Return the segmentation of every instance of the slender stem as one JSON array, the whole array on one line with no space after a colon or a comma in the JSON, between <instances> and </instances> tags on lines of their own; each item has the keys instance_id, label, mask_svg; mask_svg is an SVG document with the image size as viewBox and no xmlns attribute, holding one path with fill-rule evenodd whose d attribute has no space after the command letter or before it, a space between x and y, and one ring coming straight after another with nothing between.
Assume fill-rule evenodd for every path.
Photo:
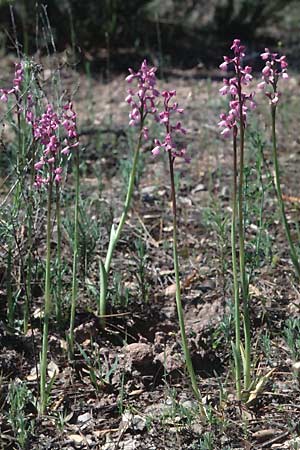
<instances>
[{"instance_id":1,"label":"slender stem","mask_svg":"<svg viewBox=\"0 0 300 450\"><path fill-rule=\"evenodd\" d=\"M48 340L49 322L51 310L51 275L50 271L51 265L51 214L53 182L51 179L48 186L47 216L46 248L46 263L45 286L44 322L43 331L42 348L40 368L40 414L43 415L45 414L47 404L46 385L47 360Z\"/></svg>"},{"instance_id":2,"label":"slender stem","mask_svg":"<svg viewBox=\"0 0 300 450\"><path fill-rule=\"evenodd\" d=\"M280 180L280 174L278 158L277 153L276 125L276 105L271 105L272 127L272 134L273 152L274 174L274 178L276 191L279 205L280 209L281 218L284 226L287 239L289 244L291 257L298 279L300 279L300 267L297 254L293 243L289 226L286 216L285 211L284 200L283 202Z\"/></svg>"},{"instance_id":3,"label":"slender stem","mask_svg":"<svg viewBox=\"0 0 300 450\"><path fill-rule=\"evenodd\" d=\"M203 417L206 417L206 412L204 408L200 392L198 387L195 373L192 362L187 339L184 320L183 308L181 298L181 294L179 270L179 266L177 246L177 211L176 198L174 174L174 159L170 151L168 152L169 160L171 188L171 196L173 216L173 256L176 287L176 303L179 323L181 335L183 351L184 353L186 365L189 375L193 391L196 398L199 402L200 408L200 412Z\"/></svg>"},{"instance_id":4,"label":"slender stem","mask_svg":"<svg viewBox=\"0 0 300 450\"><path fill-rule=\"evenodd\" d=\"M56 318L60 328L62 324L62 269L61 246L61 227L60 194L60 186L58 182L56 185L56 213L57 235L57 278L56 307Z\"/></svg>"},{"instance_id":5,"label":"slender stem","mask_svg":"<svg viewBox=\"0 0 300 450\"><path fill-rule=\"evenodd\" d=\"M8 322L9 326L13 328L14 324L14 314L15 306L12 293L12 266L13 268L12 259L12 244L10 241L9 244L7 258L7 308Z\"/></svg>"},{"instance_id":6,"label":"slender stem","mask_svg":"<svg viewBox=\"0 0 300 450\"><path fill-rule=\"evenodd\" d=\"M119 239L126 220L131 203L134 187L138 162L142 139L142 134L143 122L142 120L141 125L140 132L138 142L134 154L127 192L122 215L120 221L116 230L112 229L107 253L105 261L104 268L106 273L105 276L107 277L109 273L113 254L114 250ZM100 293L100 297L99 308L100 316L105 316L106 312L107 287L107 283L102 283L102 288ZM104 319L102 321L102 326L106 325Z\"/></svg>"},{"instance_id":7,"label":"slender stem","mask_svg":"<svg viewBox=\"0 0 300 450\"><path fill-rule=\"evenodd\" d=\"M123 212L118 226L113 236L113 239L110 240L107 254L105 262L105 269L108 274L110 269L113 252L118 241L128 214L130 207L132 197L133 193L137 167L142 138L142 132L140 132L138 142L135 150L133 159L132 168L130 175L127 193L125 201L124 206Z\"/></svg>"},{"instance_id":8,"label":"slender stem","mask_svg":"<svg viewBox=\"0 0 300 450\"><path fill-rule=\"evenodd\" d=\"M69 358L72 360L74 357L74 338L75 316L77 299L78 285L78 276L77 272L78 262L79 228L79 197L80 193L79 172L79 150L76 146L75 155L75 181L76 185L75 190L75 206L74 229L73 254L72 282L71 312L70 315L69 340Z\"/></svg>"},{"instance_id":9,"label":"slender stem","mask_svg":"<svg viewBox=\"0 0 300 450\"><path fill-rule=\"evenodd\" d=\"M244 225L243 206L244 174L244 136L245 126L243 110L242 90L241 81L241 75L238 73L238 93L239 101L240 145L240 158L238 200L239 230L239 248L240 270L241 284L243 303L243 312L245 343L245 356L244 379L244 389L248 390L251 383L251 350L250 327L249 299L248 296L248 287L245 263L245 240Z\"/></svg>"},{"instance_id":10,"label":"slender stem","mask_svg":"<svg viewBox=\"0 0 300 450\"><path fill-rule=\"evenodd\" d=\"M34 200L33 195L33 190L35 171L34 167L35 159L35 147L36 146L32 145L31 161L30 172L30 180L29 193L27 214L28 224L28 249L26 273L26 283L25 287L26 293L25 299L24 316L24 322L23 326L24 334L26 334L28 330L28 322L30 314L31 304L31 294L32 276L32 272L33 258L32 251L33 241L32 243L33 211L34 206L33 204Z\"/></svg>"},{"instance_id":11,"label":"slender stem","mask_svg":"<svg viewBox=\"0 0 300 450\"><path fill-rule=\"evenodd\" d=\"M20 208L21 204L20 202L23 190L24 180L25 151L24 130L22 130L22 123L20 101L20 97L18 93L16 95L17 121L18 147L17 154L17 167L18 187L17 191L18 203L18 208ZM31 270L32 264L31 251L30 247L27 260L27 269L25 283L25 291L23 313L23 330L26 335L28 328L29 308L29 304L31 293ZM32 221L32 213L31 200L29 202L27 213L28 217L29 246L31 247Z\"/></svg>"},{"instance_id":12,"label":"slender stem","mask_svg":"<svg viewBox=\"0 0 300 450\"><path fill-rule=\"evenodd\" d=\"M236 247L236 232L237 210L237 142L236 131L233 137L233 183L232 206L232 213L231 236L232 258L233 279L234 297L234 305L235 327L235 347L234 351L235 369L235 376L237 395L239 401L241 398L241 355L240 350L241 346L240 325L240 306L239 289Z\"/></svg>"}]
</instances>

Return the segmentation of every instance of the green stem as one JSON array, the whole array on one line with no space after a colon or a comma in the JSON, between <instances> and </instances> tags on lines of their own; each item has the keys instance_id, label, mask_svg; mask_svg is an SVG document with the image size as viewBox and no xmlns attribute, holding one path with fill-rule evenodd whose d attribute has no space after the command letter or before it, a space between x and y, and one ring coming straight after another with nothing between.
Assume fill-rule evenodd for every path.
<instances>
[{"instance_id":1,"label":"green stem","mask_svg":"<svg viewBox=\"0 0 300 450\"><path fill-rule=\"evenodd\" d=\"M142 137L142 132L140 132L138 143L134 153L134 156L129 181L128 188L123 211L119 224L114 234L114 238L110 240L107 254L105 262L105 269L108 274L110 269L113 252L119 239L121 233L127 217L130 206L133 193L137 167Z\"/></svg>"},{"instance_id":2,"label":"green stem","mask_svg":"<svg viewBox=\"0 0 300 450\"><path fill-rule=\"evenodd\" d=\"M49 322L51 311L51 275L50 271L51 267L51 214L53 182L54 181L50 180L48 187L47 216L46 249L46 263L45 286L44 320L42 346L41 360L40 367L40 414L44 415L46 410L47 402L46 384L47 364L48 336L49 326Z\"/></svg>"},{"instance_id":3,"label":"green stem","mask_svg":"<svg viewBox=\"0 0 300 450\"><path fill-rule=\"evenodd\" d=\"M75 181L76 185L75 190L75 206L74 229L73 252L72 284L71 311L70 316L69 339L68 337L69 345L69 358L72 360L74 357L74 338L75 316L77 299L78 287L78 257L79 235L79 199L80 193L79 170L79 150L76 146L75 155Z\"/></svg>"},{"instance_id":4,"label":"green stem","mask_svg":"<svg viewBox=\"0 0 300 450\"><path fill-rule=\"evenodd\" d=\"M271 105L272 127L273 156L274 170L274 178L276 191L279 205L282 222L284 226L287 239L289 244L291 257L298 279L300 279L300 267L297 255L292 239L288 223L285 212L285 208L283 200L282 195L280 180L280 175L278 158L277 153L276 125L276 105Z\"/></svg>"},{"instance_id":5,"label":"green stem","mask_svg":"<svg viewBox=\"0 0 300 450\"><path fill-rule=\"evenodd\" d=\"M61 246L61 222L60 199L60 186L58 182L56 185L56 212L57 234L57 285L56 308L56 318L60 328L62 324L62 269Z\"/></svg>"},{"instance_id":6,"label":"green stem","mask_svg":"<svg viewBox=\"0 0 300 450\"><path fill-rule=\"evenodd\" d=\"M12 289L12 266L13 268L12 259L12 245L10 241L9 243L7 259L7 305L8 323L11 328L15 327L14 326L14 315L15 305L13 300Z\"/></svg>"},{"instance_id":7,"label":"green stem","mask_svg":"<svg viewBox=\"0 0 300 450\"><path fill-rule=\"evenodd\" d=\"M234 350L235 372L235 376L237 395L237 399L241 400L241 355L240 351L241 347L240 324L240 308L239 287L236 248L236 232L237 210L237 143L236 132L233 137L233 184L232 207L231 241L232 253L233 284L234 292L234 305L235 327L235 346Z\"/></svg>"},{"instance_id":8,"label":"green stem","mask_svg":"<svg viewBox=\"0 0 300 450\"><path fill-rule=\"evenodd\" d=\"M198 387L195 373L192 362L187 339L184 320L183 308L181 298L181 293L179 271L179 266L177 246L177 213L176 196L174 174L174 159L170 151L168 152L169 160L171 188L171 194L173 217L173 254L176 289L176 303L183 349L186 365L194 394L200 405L200 412L203 417L206 417L206 412L203 404L201 395Z\"/></svg>"},{"instance_id":9,"label":"green stem","mask_svg":"<svg viewBox=\"0 0 300 450\"><path fill-rule=\"evenodd\" d=\"M134 187L138 162L142 139L142 135L143 121L142 122L138 142L134 154L133 161L129 181L127 193L125 201L122 215L120 221L116 230L112 229L107 253L104 266L107 278L110 270L113 253L127 218L128 212L130 208ZM99 308L100 316L105 316L106 312L107 286L102 285L100 296L100 301ZM104 321L102 319L102 325L104 325Z\"/></svg>"},{"instance_id":10,"label":"green stem","mask_svg":"<svg viewBox=\"0 0 300 450\"><path fill-rule=\"evenodd\" d=\"M248 287L245 263L245 240L244 225L243 206L244 174L244 135L245 127L243 111L242 91L240 75L239 74L238 81L239 111L240 137L240 162L239 173L238 200L239 230L239 248L240 270L241 284L243 303L243 311L245 346L244 380L244 388L247 392L251 383L251 350L250 327L249 299L248 296Z\"/></svg>"},{"instance_id":11,"label":"green stem","mask_svg":"<svg viewBox=\"0 0 300 450\"><path fill-rule=\"evenodd\" d=\"M33 243L32 241L33 213L34 204L33 206L34 199L33 196L33 189L35 173L34 165L35 161L35 148L32 144L31 162L30 171L30 180L29 193L27 214L28 222L28 251L26 273L26 282L25 287L26 291L24 311L24 325L23 323L24 334L26 334L28 330L28 324L30 313L31 298L32 276L32 270L33 258L32 251Z\"/></svg>"}]
</instances>

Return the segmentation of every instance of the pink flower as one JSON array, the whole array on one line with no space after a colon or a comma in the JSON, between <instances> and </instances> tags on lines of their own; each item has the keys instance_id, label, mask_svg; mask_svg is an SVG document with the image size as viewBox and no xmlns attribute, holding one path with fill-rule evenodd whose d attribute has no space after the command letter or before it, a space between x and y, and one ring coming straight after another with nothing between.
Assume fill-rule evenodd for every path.
<instances>
[{"instance_id":1,"label":"pink flower","mask_svg":"<svg viewBox=\"0 0 300 450\"><path fill-rule=\"evenodd\" d=\"M258 89L263 90L265 89L266 83L267 82L263 81L261 82L257 85Z\"/></svg>"},{"instance_id":2,"label":"pink flower","mask_svg":"<svg viewBox=\"0 0 300 450\"><path fill-rule=\"evenodd\" d=\"M13 82L13 87L10 89L2 89L0 90L1 98L0 96L1 101L6 102L8 101L8 96L12 94L14 94L17 99L18 107L20 107L21 98L20 100L19 95L19 94L24 77L24 73L23 62L17 62L19 63L15 63L15 72Z\"/></svg>"},{"instance_id":3,"label":"pink flower","mask_svg":"<svg viewBox=\"0 0 300 450\"><path fill-rule=\"evenodd\" d=\"M143 124L147 115L151 114L155 115L157 110L155 103L156 99L159 95L159 91L155 88L156 82L156 67L150 67L145 59L136 73L130 68L129 70L130 74L126 78L127 83L131 83L135 80L137 84L137 89L132 88L128 90L128 94L124 100L131 106L131 110L129 114L129 126L137 126ZM143 132L144 139L148 139L148 133Z\"/></svg>"},{"instance_id":4,"label":"pink flower","mask_svg":"<svg viewBox=\"0 0 300 450\"><path fill-rule=\"evenodd\" d=\"M242 122L242 126L246 126L247 113L248 109L253 109L257 106L254 101L254 93L250 93L250 94L243 92L242 87L249 85L253 78L251 74L252 70L252 66L247 66L243 67L242 60L245 55L245 47L241 45L240 39L235 39L231 47L234 53L234 57L232 58L224 56L224 63L221 64L220 68L225 64L233 64L235 72L235 77L228 79L224 78L223 80L224 86L219 91L221 95L230 95L229 110L227 114L221 114L220 117L221 120L218 125L222 129L221 134L224 137L229 137L232 133L237 134L237 129L238 121ZM242 103L240 109L240 102Z\"/></svg>"},{"instance_id":5,"label":"pink flower","mask_svg":"<svg viewBox=\"0 0 300 450\"><path fill-rule=\"evenodd\" d=\"M267 65L263 68L262 73L265 77L269 77L271 73L271 68Z\"/></svg>"},{"instance_id":6,"label":"pink flower","mask_svg":"<svg viewBox=\"0 0 300 450\"><path fill-rule=\"evenodd\" d=\"M6 91L2 89L1 88L0 94L1 92L1 101L5 102L5 104L8 100L8 96Z\"/></svg>"},{"instance_id":7,"label":"pink flower","mask_svg":"<svg viewBox=\"0 0 300 450\"><path fill-rule=\"evenodd\" d=\"M177 157L183 158L186 162L190 162L190 158L186 154L187 151L185 147L179 147L175 141L173 136L174 132L184 135L186 134L186 129L182 127L181 121L176 121L175 125L172 124L172 117L176 114L183 114L184 110L178 106L178 104L172 100L176 95L176 90L171 90L169 91L163 91L161 95L164 99L164 110L158 114L158 120L165 128L165 136L163 141L156 139L154 141L155 146L152 150L152 154L156 156L163 150L169 152L174 159Z\"/></svg>"},{"instance_id":8,"label":"pink flower","mask_svg":"<svg viewBox=\"0 0 300 450\"><path fill-rule=\"evenodd\" d=\"M72 102L67 102L59 113L56 112L51 104L47 104L43 114L32 122L33 134L35 141L41 145L42 149L42 156L39 162L35 163L35 170L44 172L47 175L43 177L39 173L36 176L35 186L39 188L43 185L48 184L50 180L60 183L62 179L63 168L61 166L61 158L68 155L71 149L79 145L76 121L76 114L73 108Z\"/></svg>"},{"instance_id":9,"label":"pink flower","mask_svg":"<svg viewBox=\"0 0 300 450\"><path fill-rule=\"evenodd\" d=\"M268 49L266 47L265 52L260 55L262 59L263 60L267 60L269 57L270 53Z\"/></svg>"},{"instance_id":10,"label":"pink flower","mask_svg":"<svg viewBox=\"0 0 300 450\"><path fill-rule=\"evenodd\" d=\"M228 62L222 62L224 63L220 64L219 68L223 71L227 71L228 64L226 63Z\"/></svg>"},{"instance_id":11,"label":"pink flower","mask_svg":"<svg viewBox=\"0 0 300 450\"><path fill-rule=\"evenodd\" d=\"M39 170L42 169L43 165L44 167L45 162L43 158L38 162L34 164L36 165L34 165L35 170Z\"/></svg>"},{"instance_id":12,"label":"pink flower","mask_svg":"<svg viewBox=\"0 0 300 450\"><path fill-rule=\"evenodd\" d=\"M263 81L258 85L259 89L266 90L269 86L272 90L266 91L266 96L270 99L270 104L276 106L279 100L280 93L277 89L279 78L285 79L289 78L288 77L287 69L288 65L285 54L279 58L277 53L272 53L267 49L265 49L265 53L262 53L261 56L262 60L265 61L265 66L262 70L262 77Z\"/></svg>"}]
</instances>

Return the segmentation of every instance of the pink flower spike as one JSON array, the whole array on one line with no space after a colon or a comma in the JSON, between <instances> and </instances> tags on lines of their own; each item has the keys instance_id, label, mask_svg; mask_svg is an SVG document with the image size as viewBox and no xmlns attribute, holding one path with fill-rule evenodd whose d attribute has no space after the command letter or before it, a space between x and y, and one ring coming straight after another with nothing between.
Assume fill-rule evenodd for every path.
<instances>
[{"instance_id":1,"label":"pink flower spike","mask_svg":"<svg viewBox=\"0 0 300 450\"><path fill-rule=\"evenodd\" d=\"M134 81L137 86L134 88L128 89L128 94L125 100L129 105L130 103L132 109L129 115L129 126L137 126L145 119L146 115L151 114L155 115L156 111L155 99L159 96L159 92L155 88L156 80L155 73L157 68L148 66L147 62L145 59L141 65L140 69L136 72L131 69L129 69L130 74L126 77L126 81L130 83Z\"/></svg>"},{"instance_id":2,"label":"pink flower spike","mask_svg":"<svg viewBox=\"0 0 300 450\"><path fill-rule=\"evenodd\" d=\"M227 114L221 114L218 125L222 130L221 135L226 138L232 134L237 137L238 128L238 124L240 121L244 127L246 125L247 113L249 109L255 109L255 103L253 99L254 95L253 93L249 93L243 92L243 86L248 86L253 79L252 74L252 66L244 66L242 60L245 55L245 47L241 43L239 39L235 39L231 47L234 53L234 57L230 59L229 57L224 57L224 61L232 63L235 72L235 76L229 79L223 79L223 86L219 91L221 95L230 95L229 110Z\"/></svg>"}]
</instances>

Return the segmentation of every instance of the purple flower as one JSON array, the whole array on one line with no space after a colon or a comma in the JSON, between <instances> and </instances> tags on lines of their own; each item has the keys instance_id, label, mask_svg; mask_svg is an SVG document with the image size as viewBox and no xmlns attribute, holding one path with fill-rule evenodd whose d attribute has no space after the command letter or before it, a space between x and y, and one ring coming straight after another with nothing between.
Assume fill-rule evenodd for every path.
<instances>
[{"instance_id":1,"label":"purple flower","mask_svg":"<svg viewBox=\"0 0 300 450\"><path fill-rule=\"evenodd\" d=\"M20 108L20 102L19 95L24 77L24 69L23 62L17 62L19 63L15 63L15 72L13 82L13 87L9 89L0 89L0 100L6 103L8 101L8 97L13 94L17 100L18 108Z\"/></svg>"},{"instance_id":2,"label":"purple flower","mask_svg":"<svg viewBox=\"0 0 300 450\"><path fill-rule=\"evenodd\" d=\"M239 121L242 121L242 125L245 126L247 118L247 113L249 109L254 109L256 106L254 100L254 93L247 93L243 91L243 86L248 86L252 80L252 66L247 66L243 67L242 61L245 54L245 47L242 46L239 39L235 39L231 47L234 53L234 57L224 56L224 61L220 66L221 70L226 70L229 65L233 65L235 76L229 79L225 78L223 80L224 85L219 91L222 96L226 95L230 95L229 110L227 114L221 114L220 117L219 127L222 128L221 135L224 137L229 137L232 132L237 136L237 126Z\"/></svg>"},{"instance_id":3,"label":"purple flower","mask_svg":"<svg viewBox=\"0 0 300 450\"><path fill-rule=\"evenodd\" d=\"M173 158L179 157L184 158L185 162L190 162L190 158L186 154L186 147L179 147L174 138L174 133L178 133L184 135L186 134L186 129L182 127L181 121L177 121L174 125L171 120L172 116L176 114L183 114L184 110L178 106L178 103L174 102L172 104L171 99L176 96L176 90L171 91L163 91L161 95L164 99L164 110L158 114L158 119L159 123L163 124L165 128L166 132L165 137L163 141L156 139L154 141L155 146L152 150L152 154L155 156L159 154L161 150L166 150L164 151L170 152Z\"/></svg>"},{"instance_id":4,"label":"purple flower","mask_svg":"<svg viewBox=\"0 0 300 450\"><path fill-rule=\"evenodd\" d=\"M279 58L277 53L272 53L266 48L264 53L260 55L265 64L264 68L262 70L262 79L263 81L258 84L258 88L262 90L266 90L270 86L272 91L266 91L265 94L270 99L270 104L275 105L278 103L281 93L277 91L277 86L279 78L286 79L289 77L287 71L288 65L285 54Z\"/></svg>"},{"instance_id":5,"label":"purple flower","mask_svg":"<svg viewBox=\"0 0 300 450\"><path fill-rule=\"evenodd\" d=\"M39 161L34 166L37 173L35 181L35 186L39 188L53 180L57 183L60 183L62 179L63 168L61 166L63 156L67 156L73 148L79 145L76 120L76 115L71 101L62 106L62 111L57 114L51 104L47 104L43 114L32 122L34 140L42 145L42 155ZM47 176L41 176L41 172L45 172Z\"/></svg>"},{"instance_id":6,"label":"purple flower","mask_svg":"<svg viewBox=\"0 0 300 450\"><path fill-rule=\"evenodd\" d=\"M132 88L128 89L128 94L125 100L131 107L131 110L129 114L129 126L139 126L143 127L144 122L147 115L150 114L156 115L157 109L156 104L156 100L159 95L159 91L155 88L156 82L156 77L155 73L158 68L148 66L147 61L144 60L138 72L134 72L133 69L129 68L130 75L126 76L126 81L131 85L135 80L137 84L136 88ZM148 130L144 128L143 133L144 140L148 140Z\"/></svg>"}]
</instances>

